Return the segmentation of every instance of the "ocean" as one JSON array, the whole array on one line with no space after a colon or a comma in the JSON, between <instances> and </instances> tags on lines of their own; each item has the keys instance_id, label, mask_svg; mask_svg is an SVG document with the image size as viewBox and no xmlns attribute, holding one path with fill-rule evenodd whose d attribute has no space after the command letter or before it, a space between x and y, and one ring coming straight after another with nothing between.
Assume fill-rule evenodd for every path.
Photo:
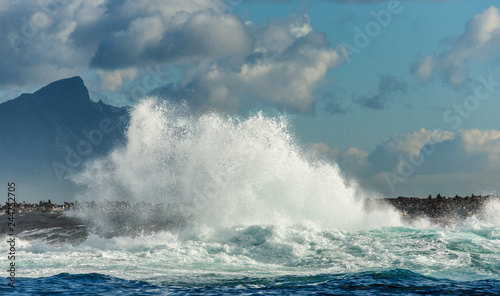
<instances>
[{"instance_id":1,"label":"ocean","mask_svg":"<svg viewBox=\"0 0 500 296\"><path fill-rule=\"evenodd\" d=\"M16 288L9 287L7 278L2 278L0 292L14 291L19 295L61 294L66 295L139 295L181 294L206 295L239 294L287 294L408 295L439 294L498 295L500 291L500 227L484 225L479 221L469 221L455 229L445 229L437 226L419 227L384 227L359 231L347 231L317 228L307 224L283 227L272 225L237 226L225 229L203 229L186 232L173 232L167 231L129 237L102 238L92 233L82 244L55 246L43 241L20 241L18 247Z\"/></svg>"},{"instance_id":2,"label":"ocean","mask_svg":"<svg viewBox=\"0 0 500 296\"><path fill-rule=\"evenodd\" d=\"M359 187L355 180L346 178L336 164L324 160L298 144L285 117L269 117L259 113L246 118L207 114L195 116L186 106L162 104L150 98L133 109L126 142L107 157L90 161L83 172L72 178L82 188L76 197L80 201L127 201L136 206L125 211L90 208L72 213L90 227L83 235L80 229L54 228L19 233L16 242L16 288L8 287L9 280L4 276L0 282L1 294L34 295L56 294L63 295L220 295L224 294L415 295L435 294L458 295L500 295L500 202L491 202L481 214L445 227L426 220L404 221L396 210L386 205L366 202L380 197ZM4 242L0 247L4 269L8 269L7 255L10 246Z\"/></svg>"}]
</instances>

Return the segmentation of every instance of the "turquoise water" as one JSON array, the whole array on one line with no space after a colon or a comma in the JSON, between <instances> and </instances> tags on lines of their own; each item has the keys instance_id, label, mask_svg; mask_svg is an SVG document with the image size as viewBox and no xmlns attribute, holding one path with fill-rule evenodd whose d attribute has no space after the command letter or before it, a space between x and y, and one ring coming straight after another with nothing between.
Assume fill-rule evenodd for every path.
<instances>
[{"instance_id":1,"label":"turquoise water","mask_svg":"<svg viewBox=\"0 0 500 296\"><path fill-rule=\"evenodd\" d=\"M85 240L71 243L27 239L34 232L19 234L16 262L19 294L162 294L177 293L200 294L302 294L323 293L364 295L397 294L498 294L500 276L500 201L490 203L478 215L444 228L422 219L407 225L396 210L386 205L366 201L382 197L362 189L355 180L345 178L337 165L318 158L314 153L296 142L286 117L268 117L260 113L244 118L207 114L196 116L183 105L169 105L150 98L132 109L126 144L116 149L107 157L89 162L81 174L73 176L73 181L83 189L76 197L80 200L123 201L139 205L117 218L121 214L90 210L73 213L92 228ZM126 230L138 224L154 226L154 231ZM159 210L153 213L140 203L156 204ZM7 244L1 244L0 251L7 255Z\"/></svg>"},{"instance_id":2,"label":"turquoise water","mask_svg":"<svg viewBox=\"0 0 500 296\"><path fill-rule=\"evenodd\" d=\"M19 241L17 249L18 255L18 275L22 277L39 278L63 273L80 274L98 273L131 280L144 280L155 282L184 280L188 277L199 283L243 277L255 277L304 276L322 274L338 274L383 271L397 269L409 270L420 275L462 281L493 279L500 279L500 228L496 226L466 226L460 229L398 227L389 227L360 231L350 231L330 230L301 225L283 227L255 225L246 227L234 227L226 229L207 229L186 231L177 233L168 231L134 237L102 238L91 234L85 242L75 246L69 245L53 246L41 241Z\"/></svg>"},{"instance_id":3,"label":"turquoise water","mask_svg":"<svg viewBox=\"0 0 500 296\"><path fill-rule=\"evenodd\" d=\"M299 225L283 227L259 225L221 229L202 229L176 232L166 231L132 237L103 238L92 234L82 244L53 246L41 241L20 241L17 260L17 293L23 294L64 291L74 295L79 293L102 294L148 294L185 292L190 294L257 293L268 294L291 293L352 293L362 295L413 293L417 294L440 293L462 294L475 292L480 294L500 292L500 227L472 219L453 229L430 225L387 227L356 231L329 230L306 225ZM5 282L4 291L8 290Z\"/></svg>"}]
</instances>

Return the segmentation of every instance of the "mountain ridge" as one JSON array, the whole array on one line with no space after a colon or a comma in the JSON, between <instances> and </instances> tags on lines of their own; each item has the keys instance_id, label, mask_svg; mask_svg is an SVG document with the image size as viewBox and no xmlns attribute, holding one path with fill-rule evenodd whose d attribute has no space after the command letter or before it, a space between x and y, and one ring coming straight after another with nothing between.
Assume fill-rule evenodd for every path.
<instances>
[{"instance_id":1,"label":"mountain ridge","mask_svg":"<svg viewBox=\"0 0 500 296\"><path fill-rule=\"evenodd\" d=\"M124 133L128 120L128 108L117 108L100 101L96 103L90 99L89 93L81 77L77 76L53 82L31 94L23 94L16 98L0 104L0 154L4 160L0 163L0 179L5 182L9 180L20 180L24 185L26 201L52 198L52 200L68 200L68 196L75 191L75 186L67 178L70 173L77 172L82 168L85 161L107 154L125 139ZM38 194L43 196L33 196Z\"/></svg>"}]
</instances>

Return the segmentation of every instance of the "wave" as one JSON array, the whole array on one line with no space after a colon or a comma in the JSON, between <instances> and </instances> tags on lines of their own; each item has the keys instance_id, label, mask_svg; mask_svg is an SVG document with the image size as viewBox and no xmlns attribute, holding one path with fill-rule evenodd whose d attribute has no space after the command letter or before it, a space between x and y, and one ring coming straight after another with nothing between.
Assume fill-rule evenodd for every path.
<instances>
[{"instance_id":1,"label":"wave","mask_svg":"<svg viewBox=\"0 0 500 296\"><path fill-rule=\"evenodd\" d=\"M123 200L135 203L142 202L162 205L166 210L161 215L175 218L177 225L204 225L218 227L228 227L236 225L272 225L310 223L328 228L357 229L400 224L400 214L387 206L367 207L365 200L368 193L361 190L356 182L343 177L337 165L316 159L299 146L289 127L287 117L267 117L261 112L247 118L214 114L195 115L185 105L162 102L152 98L143 101L131 111L131 121L126 134L127 140L124 146L116 149L107 157L88 164L84 172L72 179L85 190L78 196L78 200ZM143 219L150 214L148 210L138 207L134 212L135 219Z\"/></svg>"},{"instance_id":2,"label":"wave","mask_svg":"<svg viewBox=\"0 0 500 296\"><path fill-rule=\"evenodd\" d=\"M219 287L230 289L226 284L244 279L241 284L248 288L260 281L271 287L270 281L288 278L307 287L307 280L326 291L336 282L345 278L347 284L356 277L378 280L391 270L397 270L407 285L417 272L418 281L425 284L429 277L464 281L490 279L496 284L500 278L498 259L500 234L498 216L500 204L494 203L485 208L482 219L472 217L452 228L434 225L421 220L409 225L401 222L399 213L389 207L369 202L373 195L361 189L355 181L344 178L337 165L316 159L299 145L290 130L290 125L286 117L268 117L261 113L245 118L215 114L194 115L187 107L148 99L133 108L125 145L114 150L109 156L89 163L83 173L73 178L83 188L78 200L127 201L135 207L118 211L104 211L93 208L74 213L77 217L93 223L94 230L82 239L78 232L78 244L51 245L48 241L28 239L47 236L36 231L22 234L18 241L18 251L24 262L23 276L42 278L63 273L90 275L101 274L133 281L145 281L148 286L157 284L192 292L199 286L205 291ZM437 281L435 288L446 285L459 287L456 283ZM8 253L4 244L0 252Z\"/></svg>"},{"instance_id":3,"label":"wave","mask_svg":"<svg viewBox=\"0 0 500 296\"><path fill-rule=\"evenodd\" d=\"M210 228L205 226L174 231L162 231L134 236L117 236L108 239L92 233L81 243L76 245L66 244L54 246L45 241L18 239L16 249L23 263L19 273L27 277L43 277L61 273L83 274L96 272L130 280L144 280L149 282L168 281L173 282L188 281L194 284L248 277L302 276L324 274L335 274L369 272L397 269L404 269L424 275L461 281L491 279L500 279L500 267L498 259L500 234L499 227L484 227L469 230L435 229L420 229L408 227L385 227L373 229L351 231L332 229L322 229L312 224L302 225L265 225L235 226L227 228ZM3 244L0 251L6 253L8 245Z\"/></svg>"},{"instance_id":4,"label":"wave","mask_svg":"<svg viewBox=\"0 0 500 296\"><path fill-rule=\"evenodd\" d=\"M15 295L52 294L65 294L69 293L80 294L84 291L88 294L99 295L148 295L169 294L210 295L243 294L275 295L280 294L308 295L315 294L335 294L342 295L346 294L367 295L379 294L390 295L429 294L467 294L498 295L500 280L486 280L459 282L428 277L402 269L395 269L381 272L368 272L349 274L325 274L309 276L286 276L263 278L244 277L207 284L198 283L166 282L155 283L133 280L126 280L97 273L81 274L74 275L66 273L35 279L19 279ZM1 283L0 292L11 292L6 284Z\"/></svg>"}]
</instances>

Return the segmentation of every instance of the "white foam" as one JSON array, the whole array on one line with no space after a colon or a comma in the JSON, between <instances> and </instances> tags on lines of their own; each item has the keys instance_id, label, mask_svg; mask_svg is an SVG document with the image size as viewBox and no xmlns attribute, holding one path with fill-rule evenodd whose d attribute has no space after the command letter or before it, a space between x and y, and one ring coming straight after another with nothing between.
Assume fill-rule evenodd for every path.
<instances>
[{"instance_id":1,"label":"white foam","mask_svg":"<svg viewBox=\"0 0 500 296\"><path fill-rule=\"evenodd\" d=\"M179 215L191 223L189 227L177 228L140 235L126 235L104 238L92 233L82 244L54 247L42 242L19 240L20 276L39 277L62 273L101 273L127 279L197 283L213 279L354 272L401 268L427 275L459 279L500 278L497 255L500 251L498 219L499 205L486 208L486 217L490 217L490 224L480 224L473 218L468 220L469 226L451 229L423 222L403 227L396 212L384 206L365 207L365 195L354 181L346 181L335 164L308 159L290 133L286 117L272 118L257 114L246 119L210 114L194 116L184 106L161 104L152 99L141 103L133 110L126 145L114 151L110 156L92 163L74 180L87 188L78 198L93 200L127 200L133 204L139 201L168 204L166 215ZM129 219L149 217L150 213L139 207ZM99 212L86 212L89 218L99 220ZM0 249L6 255L6 244L1 244Z\"/></svg>"},{"instance_id":2,"label":"white foam","mask_svg":"<svg viewBox=\"0 0 500 296\"><path fill-rule=\"evenodd\" d=\"M116 150L109 157L90 163L85 171L73 180L88 189L78 199L103 200L126 200L134 202L168 203L171 215L178 215L195 224L222 227L241 225L268 224L272 225L301 223L308 221L327 228L357 229L385 225L398 225L399 214L387 208L376 208L368 212L363 210L364 194L355 182L344 179L336 164L308 160L290 132L286 117L271 118L259 113L246 119L215 114L193 115L185 106L160 103L153 99L148 99L139 104L131 113L131 122L127 132L127 144ZM148 215L138 208L137 215Z\"/></svg>"}]
</instances>

